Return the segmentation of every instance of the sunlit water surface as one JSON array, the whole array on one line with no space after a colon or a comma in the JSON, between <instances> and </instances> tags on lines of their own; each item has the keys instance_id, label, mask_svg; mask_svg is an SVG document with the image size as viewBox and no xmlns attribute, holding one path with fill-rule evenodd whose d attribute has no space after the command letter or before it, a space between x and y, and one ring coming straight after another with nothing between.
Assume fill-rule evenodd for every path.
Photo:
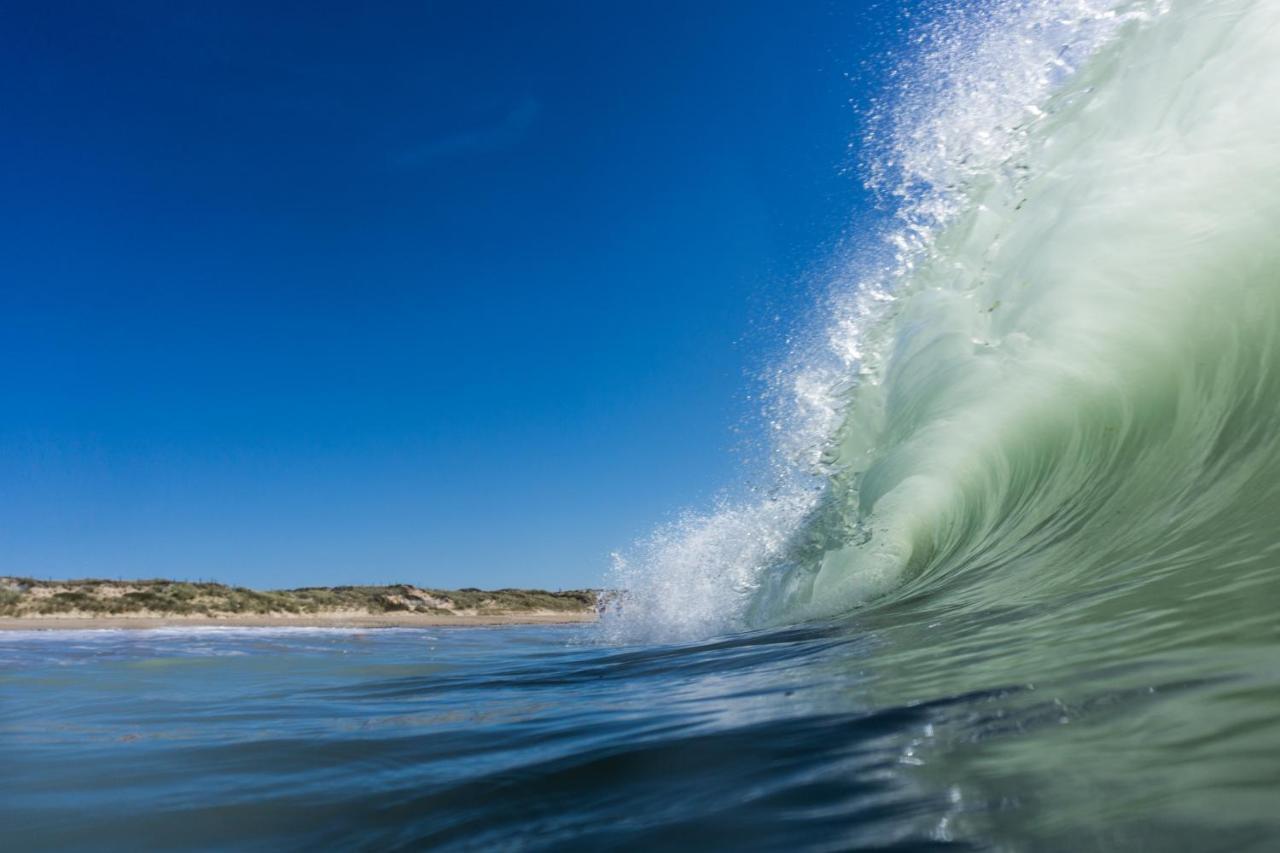
<instances>
[{"instance_id":1,"label":"sunlit water surface","mask_svg":"<svg viewBox=\"0 0 1280 853\"><path fill-rule=\"evenodd\" d=\"M415 630L208 629L0 634L0 819L7 849L396 849L858 849L1063 849L1142 845L1150 849L1266 849L1280 830L1275 800L1280 762L1280 669L1270 647L1243 639L1263 621L1259 610L1209 643L1186 628L1198 605L1176 595L1156 611L1123 613L1123 596L1065 603L1075 619L1107 606L1116 629L1061 642L1043 631L1045 611L1034 606L981 613L890 608L843 625L820 624L675 646L605 647L590 627Z\"/></svg>"}]
</instances>

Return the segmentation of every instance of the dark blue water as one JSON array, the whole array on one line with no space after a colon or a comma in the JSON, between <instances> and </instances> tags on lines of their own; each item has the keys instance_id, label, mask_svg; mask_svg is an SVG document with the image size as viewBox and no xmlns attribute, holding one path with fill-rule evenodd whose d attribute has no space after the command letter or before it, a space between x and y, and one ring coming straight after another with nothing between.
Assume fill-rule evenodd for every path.
<instances>
[{"instance_id":1,"label":"dark blue water","mask_svg":"<svg viewBox=\"0 0 1280 853\"><path fill-rule=\"evenodd\" d=\"M369 631L225 629L0 634L0 745L6 770L0 783L0 817L7 849L150 849L479 848L520 849L696 847L842 849L870 844L908 848L949 844L948 816L957 806L945 791L927 791L898 772L941 709L929 707L873 709L859 703L859 673L847 664L869 650L869 642L818 630L790 631L683 647L620 649L590 645L590 628L527 628Z\"/></svg>"},{"instance_id":2,"label":"dark blue water","mask_svg":"<svg viewBox=\"0 0 1280 853\"><path fill-rule=\"evenodd\" d=\"M1266 602L1213 623L1231 634L1198 632L1179 645L1179 631L1240 596L1210 598L1187 589L1158 610L1118 607L1115 591L1046 606L1004 607L980 614L916 599L843 620L680 645L605 647L592 627L411 630L209 629L77 632L0 632L0 847L7 850L620 849L848 850L997 849L1269 850L1280 836L1276 658Z\"/></svg>"}]
</instances>

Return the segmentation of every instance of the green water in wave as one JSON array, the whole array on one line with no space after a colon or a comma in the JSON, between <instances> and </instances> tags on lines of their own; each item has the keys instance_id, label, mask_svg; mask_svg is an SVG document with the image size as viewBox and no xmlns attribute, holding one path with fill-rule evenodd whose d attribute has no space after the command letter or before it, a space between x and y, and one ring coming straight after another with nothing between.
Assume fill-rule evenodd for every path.
<instances>
[{"instance_id":1,"label":"green water in wave","mask_svg":"<svg viewBox=\"0 0 1280 853\"><path fill-rule=\"evenodd\" d=\"M996 168L974 177L961 214L938 234L898 292L896 306L872 333L888 340L876 379L862 382L847 405L851 414L833 441L833 471L826 501L797 542L800 562L778 606L831 614L888 591L910 594L922 579L931 585L982 584L967 594L1007 601L1115 578L1139 563L1151 571L1192 548L1205 560L1249 558L1271 545L1269 524L1241 526L1242 518L1273 499L1277 470L1277 321L1280 317L1280 197L1273 191L1280 176L1280 10L1273 2L1181 3L1179 7L1107 49L1054 98L1024 144Z\"/></svg>"},{"instance_id":2,"label":"green water in wave","mask_svg":"<svg viewBox=\"0 0 1280 853\"><path fill-rule=\"evenodd\" d=\"M942 26L937 51L909 59L900 124L878 134L890 150L875 177L901 205L896 258L885 273L865 276L822 329L820 345L836 355L790 371L800 428L779 429L783 461L799 461L799 485L660 530L618 574L622 606L603 620L609 639L680 640L812 622L873 650L810 674L856 707L932 709L937 717L908 745L892 776L953 804L932 837L999 849L1271 850L1280 834L1280 300L1280 4L1277 0L1148 0L1139 2L997 0ZM816 494L804 466L819 463Z\"/></svg>"},{"instance_id":3,"label":"green water in wave","mask_svg":"<svg viewBox=\"0 0 1280 853\"><path fill-rule=\"evenodd\" d=\"M758 594L749 617L760 625L835 615L879 636L884 646L867 664L875 704L901 704L984 690L1010 691L994 704L990 733L959 727L920 744L917 774L983 806L964 814L974 834L1067 850L1139 842L1155 849L1264 849L1277 838L1280 775L1280 278L1280 2L1179 2L1154 20L1128 26L1026 123L1016 151L957 190L960 211L931 237L887 312L863 333L881 348L871 376L849 395L845 422L832 442L827 494L790 545L789 566Z\"/></svg>"}]
</instances>

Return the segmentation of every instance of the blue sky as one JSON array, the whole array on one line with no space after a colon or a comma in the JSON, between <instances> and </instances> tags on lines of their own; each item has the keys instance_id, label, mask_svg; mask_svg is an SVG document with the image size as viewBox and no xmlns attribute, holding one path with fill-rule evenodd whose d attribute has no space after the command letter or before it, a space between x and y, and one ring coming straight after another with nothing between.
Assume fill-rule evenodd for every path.
<instances>
[{"instance_id":1,"label":"blue sky","mask_svg":"<svg viewBox=\"0 0 1280 853\"><path fill-rule=\"evenodd\" d=\"M0 60L0 575L208 578L257 586L406 581L437 586L580 586L599 582L609 555L685 507L704 507L737 476L736 427L750 426L752 379L811 300L807 277L868 207L845 165L857 122L850 106L875 82L860 64L885 51L899 23L891 3L279 3L69 2L6 5Z\"/></svg>"}]
</instances>

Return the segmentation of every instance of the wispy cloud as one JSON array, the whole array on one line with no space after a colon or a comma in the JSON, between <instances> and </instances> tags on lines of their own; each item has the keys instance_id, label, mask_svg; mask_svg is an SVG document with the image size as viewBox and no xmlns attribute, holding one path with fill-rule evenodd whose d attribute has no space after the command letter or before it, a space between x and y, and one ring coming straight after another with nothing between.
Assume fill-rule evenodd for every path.
<instances>
[{"instance_id":1,"label":"wispy cloud","mask_svg":"<svg viewBox=\"0 0 1280 853\"><path fill-rule=\"evenodd\" d=\"M397 164L404 166L420 166L438 160L471 153L484 153L502 150L517 145L537 119L541 111L541 104L533 97L526 97L518 103L496 124L442 136L417 147L401 153L396 159Z\"/></svg>"}]
</instances>

